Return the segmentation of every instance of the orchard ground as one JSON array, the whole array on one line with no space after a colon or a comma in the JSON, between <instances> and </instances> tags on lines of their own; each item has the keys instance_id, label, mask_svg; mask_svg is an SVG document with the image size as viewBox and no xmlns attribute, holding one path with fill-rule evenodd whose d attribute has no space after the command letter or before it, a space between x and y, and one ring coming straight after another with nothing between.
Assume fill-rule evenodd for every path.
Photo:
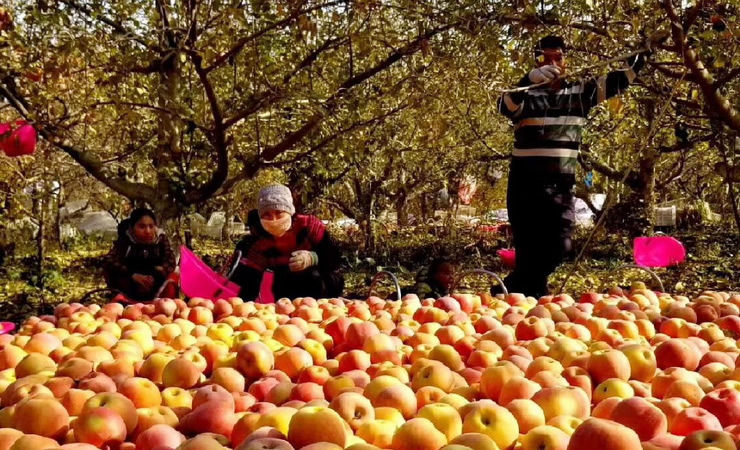
<instances>
[{"instance_id":1,"label":"orchard ground","mask_svg":"<svg viewBox=\"0 0 740 450\"><path fill-rule=\"evenodd\" d=\"M491 270L503 277L508 271L496 255L496 250L511 246L510 240L502 234L485 233L462 227L446 227L435 230L418 227L392 231L379 228L376 247L371 251L363 250L360 236L333 230L336 239L341 243L346 259L346 298L367 298L371 278L381 269L395 273L404 289L413 286L416 273L437 256L450 257L460 263L461 271L479 268ZM88 292L105 286L100 269L102 259L112 243L105 239L87 239L70 244L65 248L48 250L41 276L37 273L37 262L30 248L6 259L0 267L0 319L20 323L24 318L38 313L41 302L51 306L61 302L77 302ZM704 290L740 291L740 238L731 231L724 231L718 226L671 233L686 245L687 260L679 266L654 270L661 278L667 291L676 294L695 295ZM575 295L615 285L625 287L638 280L644 281L650 288L650 277L647 273L627 269L611 274L616 268L632 262L632 246L629 237L599 232L563 291ZM233 250L235 242L196 239L193 243L194 251L209 265L218 269L225 263ZM552 292L557 290L571 268L574 255L554 273L550 281ZM474 291L486 291L492 281L480 276L467 277L464 285ZM574 254L584 245L588 230L580 229L574 242ZM377 289L382 297L393 291L389 283L381 281Z\"/></svg>"},{"instance_id":2,"label":"orchard ground","mask_svg":"<svg viewBox=\"0 0 740 450\"><path fill-rule=\"evenodd\" d=\"M740 296L736 291L736 240L716 232L678 236L688 245L689 259L684 266L660 270L667 293L657 293L635 282L625 291L611 288L631 283L632 273L610 279L607 272L631 260L628 242L604 239L597 242L566 294L535 299L515 293L499 296L458 293L436 299L421 299L412 293L390 302L367 293L367 278L382 268L398 273L406 286L431 256L447 255L469 268L486 267L503 273L494 256L507 237L448 227L425 235L421 229L391 231L379 237L372 257L361 258L352 235L337 234L346 249L350 300L301 298L264 305L237 299L163 299L131 305L75 302L87 290L98 286L97 268L107 245L89 242L55 253L42 272L43 290L32 284L40 279L18 279L46 296L49 314L39 315L32 291L18 293L26 302L5 302L20 320L16 334L0 335L0 449L17 450L354 450L592 450L598 440L600 450L737 450L740 439ZM216 267L230 251L230 245L196 243L195 249ZM85 274L88 281L76 277L76 298L61 284L69 274ZM487 290L487 281L467 283L472 291ZM551 280L557 286L567 265ZM594 293L602 284L609 294ZM52 288L68 294L54 296Z\"/></svg>"}]
</instances>

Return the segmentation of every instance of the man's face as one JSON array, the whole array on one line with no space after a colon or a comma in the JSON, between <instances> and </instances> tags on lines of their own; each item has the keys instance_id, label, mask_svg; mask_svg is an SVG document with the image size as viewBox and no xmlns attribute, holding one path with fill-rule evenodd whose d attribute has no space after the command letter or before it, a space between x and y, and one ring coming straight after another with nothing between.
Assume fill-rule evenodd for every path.
<instances>
[{"instance_id":1,"label":"man's face","mask_svg":"<svg viewBox=\"0 0 740 450\"><path fill-rule=\"evenodd\" d=\"M560 69L561 73L565 73L566 67L566 61L564 53L561 49L544 49L542 53L537 58L537 64L539 68L546 65L554 65Z\"/></svg>"}]
</instances>

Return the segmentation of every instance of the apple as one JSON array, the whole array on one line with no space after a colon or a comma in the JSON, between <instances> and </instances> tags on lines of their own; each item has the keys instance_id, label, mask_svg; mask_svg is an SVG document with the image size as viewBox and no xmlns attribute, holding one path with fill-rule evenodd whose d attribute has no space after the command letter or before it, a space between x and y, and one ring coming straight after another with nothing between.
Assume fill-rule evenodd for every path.
<instances>
[{"instance_id":1,"label":"apple","mask_svg":"<svg viewBox=\"0 0 740 450\"><path fill-rule=\"evenodd\" d=\"M83 411L73 424L74 436L77 442L88 443L100 448L104 446L116 446L121 444L125 439L128 433L126 424L121 416L113 409L106 407L94 407Z\"/></svg>"}]
</instances>

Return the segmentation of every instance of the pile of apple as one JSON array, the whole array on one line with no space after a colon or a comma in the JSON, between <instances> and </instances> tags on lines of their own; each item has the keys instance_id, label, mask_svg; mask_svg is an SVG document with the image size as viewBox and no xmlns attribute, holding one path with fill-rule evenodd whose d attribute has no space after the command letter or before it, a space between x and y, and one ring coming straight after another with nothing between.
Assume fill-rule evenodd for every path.
<instances>
[{"instance_id":1,"label":"pile of apple","mask_svg":"<svg viewBox=\"0 0 740 450\"><path fill-rule=\"evenodd\" d=\"M736 450L740 439L740 335L740 295L707 291L693 299L654 292L637 285L628 292L586 293L576 301L569 294L532 299L518 294L500 296L461 294L423 301L411 294L399 301L298 298L264 306L234 298L216 301L159 299L149 304L58 305L53 316L29 317L16 335L0 335L0 450L94 449L187 450L235 449L242 450L360 450L383 449L408 450L699 450Z\"/></svg>"}]
</instances>

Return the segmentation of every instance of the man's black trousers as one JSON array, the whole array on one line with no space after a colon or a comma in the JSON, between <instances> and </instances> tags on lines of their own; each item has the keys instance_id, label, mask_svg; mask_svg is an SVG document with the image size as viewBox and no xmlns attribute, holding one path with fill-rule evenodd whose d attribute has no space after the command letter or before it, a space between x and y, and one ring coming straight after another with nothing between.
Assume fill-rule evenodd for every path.
<instances>
[{"instance_id":1,"label":"man's black trousers","mask_svg":"<svg viewBox=\"0 0 740 450\"><path fill-rule=\"evenodd\" d=\"M573 175L558 174L544 177L525 174L512 168L510 174L507 195L507 204L509 220L512 228L516 258L516 269L504 280L509 292L515 292L538 298L548 293L548 278L571 250L572 235L575 218L573 188L575 179Z\"/></svg>"}]
</instances>

